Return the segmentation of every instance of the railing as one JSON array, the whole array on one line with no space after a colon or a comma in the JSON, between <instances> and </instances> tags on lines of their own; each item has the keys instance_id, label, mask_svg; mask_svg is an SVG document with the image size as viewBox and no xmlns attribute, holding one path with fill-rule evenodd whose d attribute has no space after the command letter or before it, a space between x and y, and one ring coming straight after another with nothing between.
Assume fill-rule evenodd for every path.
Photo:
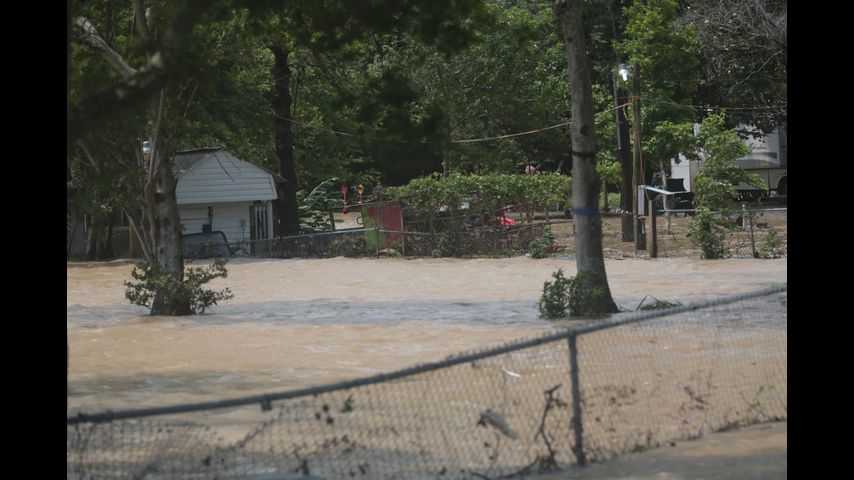
<instances>
[{"instance_id":1,"label":"railing","mask_svg":"<svg viewBox=\"0 0 854 480\"><path fill-rule=\"evenodd\" d=\"M276 479L303 476L330 479L371 478L406 478L495 479L556 469L656 447L671 442L756 423L787 418L787 286L781 286L666 310L635 313L479 352L458 354L445 360L367 378L301 390L212 402L148 409L72 415L67 418L67 478Z\"/></svg>"}]
</instances>

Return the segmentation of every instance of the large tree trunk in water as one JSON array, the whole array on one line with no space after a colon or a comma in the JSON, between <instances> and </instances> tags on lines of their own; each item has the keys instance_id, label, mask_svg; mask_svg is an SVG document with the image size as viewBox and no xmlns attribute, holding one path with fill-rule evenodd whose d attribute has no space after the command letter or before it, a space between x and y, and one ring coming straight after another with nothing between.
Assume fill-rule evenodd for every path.
<instances>
[{"instance_id":1,"label":"large tree trunk in water","mask_svg":"<svg viewBox=\"0 0 854 480\"><path fill-rule=\"evenodd\" d=\"M279 196L275 203L276 217L275 231L277 235L291 235L299 233L299 213L296 195L297 187L297 179L295 170L293 121L292 116L292 97L290 91L291 70L288 63L289 59L290 49L282 44L273 44L269 45L275 59L272 71L274 82L274 97L273 102L275 141L275 153L278 161L279 173L287 182L279 188Z\"/></svg>"},{"instance_id":2,"label":"large tree trunk in water","mask_svg":"<svg viewBox=\"0 0 854 480\"><path fill-rule=\"evenodd\" d=\"M593 105L582 13L582 0L556 0L554 10L560 21L566 46L571 94L571 133L573 168L572 181L573 217L576 230L576 260L578 275L585 271L589 275L585 287L589 291L599 291L595 313L610 313L618 311L609 291L602 249L602 225L598 207L599 181L595 166L596 141L595 137Z\"/></svg>"},{"instance_id":3,"label":"large tree trunk in water","mask_svg":"<svg viewBox=\"0 0 854 480\"><path fill-rule=\"evenodd\" d=\"M176 191L177 182L172 171L172 159L162 156L157 164L157 169L155 173L153 197L146 200L153 203L154 214L151 219L152 236L155 244L155 253L161 274L179 274L183 280L184 268L181 225L176 198ZM153 302L150 315L189 315L193 313L190 309L189 298L182 302L167 302L164 291L158 291ZM156 156L161 152L154 152Z\"/></svg>"}]
</instances>

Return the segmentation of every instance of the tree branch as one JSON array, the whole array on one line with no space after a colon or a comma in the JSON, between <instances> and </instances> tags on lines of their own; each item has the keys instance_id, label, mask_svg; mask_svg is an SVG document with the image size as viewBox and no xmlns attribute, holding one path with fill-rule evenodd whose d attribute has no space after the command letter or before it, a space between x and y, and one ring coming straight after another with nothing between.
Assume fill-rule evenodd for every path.
<instances>
[{"instance_id":1,"label":"tree branch","mask_svg":"<svg viewBox=\"0 0 854 480\"><path fill-rule=\"evenodd\" d=\"M142 3L142 0L133 0L133 8L136 26L141 40L146 44L150 43L152 39L152 34L149 27L145 9Z\"/></svg>"},{"instance_id":2,"label":"tree branch","mask_svg":"<svg viewBox=\"0 0 854 480\"><path fill-rule=\"evenodd\" d=\"M95 50L126 80L137 74L137 70L126 63L124 59L109 46L98 33L95 28L87 18L81 16L74 19L74 24L79 28L78 32L83 34L75 37Z\"/></svg>"}]
</instances>

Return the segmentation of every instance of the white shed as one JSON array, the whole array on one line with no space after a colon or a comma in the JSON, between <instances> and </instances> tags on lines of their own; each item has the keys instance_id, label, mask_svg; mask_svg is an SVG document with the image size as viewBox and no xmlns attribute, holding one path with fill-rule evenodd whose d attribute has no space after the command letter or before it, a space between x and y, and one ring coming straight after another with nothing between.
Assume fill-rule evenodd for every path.
<instances>
[{"instance_id":1,"label":"white shed","mask_svg":"<svg viewBox=\"0 0 854 480\"><path fill-rule=\"evenodd\" d=\"M176 196L184 235L212 231L223 231L230 245L241 241L241 250L244 254L250 251L250 241L273 239L273 214L271 201L277 198L276 184L284 179L261 167L240 159L221 147L182 151L175 153L173 168L177 182Z\"/></svg>"}]
</instances>

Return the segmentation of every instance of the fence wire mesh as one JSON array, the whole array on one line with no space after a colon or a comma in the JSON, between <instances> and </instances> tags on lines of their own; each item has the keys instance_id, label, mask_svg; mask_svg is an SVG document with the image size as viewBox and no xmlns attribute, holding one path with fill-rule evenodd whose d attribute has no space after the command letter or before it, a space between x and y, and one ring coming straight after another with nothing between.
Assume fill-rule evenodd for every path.
<instances>
[{"instance_id":1,"label":"fence wire mesh","mask_svg":"<svg viewBox=\"0 0 854 480\"><path fill-rule=\"evenodd\" d=\"M584 461L597 460L757 422L787 418L787 294L785 286L662 311L636 313L480 352L464 353L433 364L324 387L211 403L67 417L67 479L177 479L402 478L496 479L563 468Z\"/></svg>"},{"instance_id":2,"label":"fence wire mesh","mask_svg":"<svg viewBox=\"0 0 854 480\"><path fill-rule=\"evenodd\" d=\"M575 232L573 220L563 212L535 206L525 211L503 211L500 216L493 218L468 213L430 217L413 213L395 203L385 203L370 207L374 219L363 220L359 210L350 210L361 226L254 242L245 242L233 250L260 257L307 258L392 256L415 257L453 257L539 255L575 255ZM653 246L660 257L703 257L703 252L691 237L688 226L694 215L694 210L667 211L659 210L656 216L653 230L651 216L641 217L639 228L640 241L635 246L633 218L631 212L601 212L603 253L607 259L631 256L651 256ZM722 220L716 230L725 257L748 258L771 258L786 257L788 253L787 209L746 209L727 214L713 213ZM393 225L384 225L380 219L394 211L397 216Z\"/></svg>"},{"instance_id":3,"label":"fence wire mesh","mask_svg":"<svg viewBox=\"0 0 854 480\"><path fill-rule=\"evenodd\" d=\"M721 218L725 227L718 229L718 235L727 257L750 258L774 258L787 256L788 239L787 234L787 209L774 209L746 210L725 214L714 214ZM690 238L688 227L694 213L693 209L675 213L660 213L656 218L658 249L659 256L677 257L692 256L701 257L702 251Z\"/></svg>"}]
</instances>

